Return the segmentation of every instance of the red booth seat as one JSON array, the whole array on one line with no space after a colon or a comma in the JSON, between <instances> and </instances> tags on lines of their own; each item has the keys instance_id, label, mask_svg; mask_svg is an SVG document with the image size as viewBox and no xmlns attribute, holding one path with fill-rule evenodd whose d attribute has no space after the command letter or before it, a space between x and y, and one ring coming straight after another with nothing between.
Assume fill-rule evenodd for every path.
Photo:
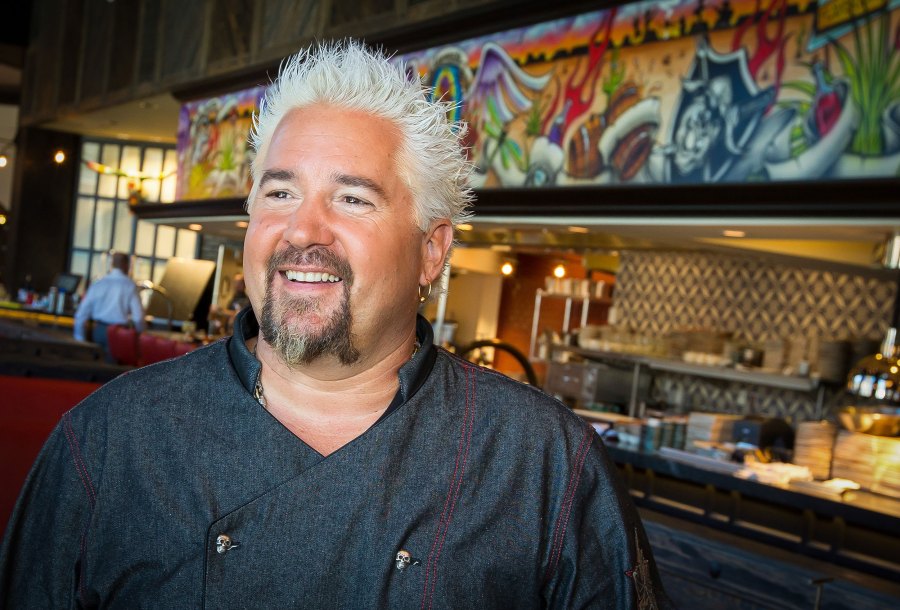
<instances>
[{"instance_id":1,"label":"red booth seat","mask_svg":"<svg viewBox=\"0 0 900 610\"><path fill-rule=\"evenodd\" d=\"M40 449L61 416L102 384L89 382L44 378L24 377L0 375L0 394L3 398L0 408L0 537L5 528L23 483Z\"/></svg>"},{"instance_id":2,"label":"red booth seat","mask_svg":"<svg viewBox=\"0 0 900 610\"><path fill-rule=\"evenodd\" d=\"M135 366L139 365L138 346L138 332L133 328L117 325L110 325L107 329L107 338L110 356L115 360L117 364Z\"/></svg>"}]
</instances>

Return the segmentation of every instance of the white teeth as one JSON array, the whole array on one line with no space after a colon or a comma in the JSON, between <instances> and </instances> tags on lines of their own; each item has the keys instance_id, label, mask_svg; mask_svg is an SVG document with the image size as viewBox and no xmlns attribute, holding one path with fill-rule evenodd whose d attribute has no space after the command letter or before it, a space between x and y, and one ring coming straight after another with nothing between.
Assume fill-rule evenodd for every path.
<instances>
[{"instance_id":1,"label":"white teeth","mask_svg":"<svg viewBox=\"0 0 900 610\"><path fill-rule=\"evenodd\" d=\"M327 273L315 272L306 272L290 271L284 271L288 280L296 282L318 283L323 282L333 283L340 281L339 277Z\"/></svg>"}]
</instances>

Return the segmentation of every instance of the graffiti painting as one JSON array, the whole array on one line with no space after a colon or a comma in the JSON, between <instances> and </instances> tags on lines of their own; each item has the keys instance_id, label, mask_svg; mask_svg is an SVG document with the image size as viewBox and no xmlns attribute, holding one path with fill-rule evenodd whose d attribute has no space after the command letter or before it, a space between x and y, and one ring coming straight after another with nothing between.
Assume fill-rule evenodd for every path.
<instances>
[{"instance_id":1,"label":"graffiti painting","mask_svg":"<svg viewBox=\"0 0 900 610\"><path fill-rule=\"evenodd\" d=\"M469 123L468 151L476 167L474 186L482 188L579 184L688 184L891 177L900 172L900 0L671 0L664 2L639 2L473 39L397 57L438 96L456 103L455 116ZM448 72L448 57L461 86L436 85L436 75Z\"/></svg>"},{"instance_id":2,"label":"graffiti painting","mask_svg":"<svg viewBox=\"0 0 900 610\"><path fill-rule=\"evenodd\" d=\"M226 95L193 102L183 105L180 113L177 142L178 162L177 200L222 198L248 195L250 186L250 163L253 155L248 140L252 115L257 108L265 88L258 87Z\"/></svg>"},{"instance_id":3,"label":"graffiti painting","mask_svg":"<svg viewBox=\"0 0 900 610\"><path fill-rule=\"evenodd\" d=\"M697 184L897 177L900 170L900 0L664 0L628 4L471 39L395 57L411 79L418 78L437 97L454 103L450 118L468 123L465 142L475 169L471 186L482 188L626 184ZM257 88L184 106L178 134L179 199L243 196L249 192L249 152L247 144L251 115L263 91Z\"/></svg>"}]
</instances>

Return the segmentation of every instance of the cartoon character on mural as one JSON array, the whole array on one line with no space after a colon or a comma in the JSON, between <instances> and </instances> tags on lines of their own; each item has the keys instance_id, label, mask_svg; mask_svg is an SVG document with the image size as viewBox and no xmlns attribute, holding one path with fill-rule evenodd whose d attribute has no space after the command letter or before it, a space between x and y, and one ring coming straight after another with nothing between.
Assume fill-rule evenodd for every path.
<instances>
[{"instance_id":1,"label":"cartoon character on mural","mask_svg":"<svg viewBox=\"0 0 900 610\"><path fill-rule=\"evenodd\" d=\"M760 90L749 74L746 53L743 49L729 54L718 54L700 38L693 64L684 79L680 98L676 105L668 139L669 145L661 149L665 159L659 181L675 183L704 183L726 181L742 181L755 169L753 153L768 146L776 135L783 130L792 117L790 112L779 112L764 118L766 112L775 100L776 92L773 86Z\"/></svg>"}]
</instances>

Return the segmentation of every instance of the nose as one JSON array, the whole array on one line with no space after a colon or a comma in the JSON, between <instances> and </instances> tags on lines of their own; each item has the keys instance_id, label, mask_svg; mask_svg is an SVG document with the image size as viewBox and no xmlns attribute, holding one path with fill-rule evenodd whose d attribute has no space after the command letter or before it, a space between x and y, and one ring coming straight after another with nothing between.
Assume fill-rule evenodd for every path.
<instances>
[{"instance_id":1,"label":"nose","mask_svg":"<svg viewBox=\"0 0 900 610\"><path fill-rule=\"evenodd\" d=\"M293 211L287 220L284 232L284 240L298 248L305 248L320 245L330 245L334 239L331 212L323 197L306 197L302 203Z\"/></svg>"}]
</instances>

